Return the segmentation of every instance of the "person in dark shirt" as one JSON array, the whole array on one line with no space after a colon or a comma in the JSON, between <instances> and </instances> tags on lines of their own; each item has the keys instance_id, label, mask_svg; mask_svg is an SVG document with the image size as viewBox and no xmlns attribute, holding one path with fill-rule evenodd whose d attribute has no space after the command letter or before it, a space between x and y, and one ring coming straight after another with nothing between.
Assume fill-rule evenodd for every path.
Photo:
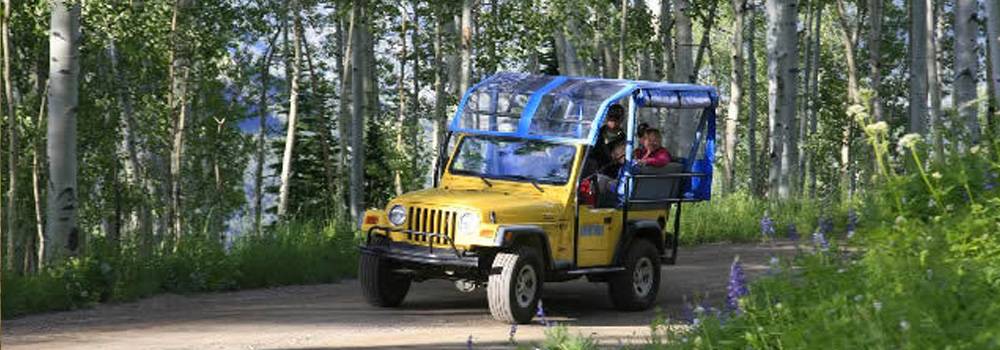
<instances>
[{"instance_id":1,"label":"person in dark shirt","mask_svg":"<svg viewBox=\"0 0 1000 350\"><path fill-rule=\"evenodd\" d=\"M602 165L611 163L611 146L625 140L625 134L622 128L622 119L624 118L625 110L620 104L613 104L608 109L604 124L599 130L593 151L595 157Z\"/></svg>"}]
</instances>

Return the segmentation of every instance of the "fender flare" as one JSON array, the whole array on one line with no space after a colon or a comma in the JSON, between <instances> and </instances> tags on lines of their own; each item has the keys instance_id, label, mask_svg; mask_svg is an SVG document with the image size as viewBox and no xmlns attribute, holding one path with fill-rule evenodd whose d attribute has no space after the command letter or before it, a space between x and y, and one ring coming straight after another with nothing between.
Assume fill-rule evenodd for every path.
<instances>
[{"instance_id":1,"label":"fender flare","mask_svg":"<svg viewBox=\"0 0 1000 350\"><path fill-rule=\"evenodd\" d=\"M647 238L651 239L656 247L660 255L664 254L665 246L663 236L663 229L656 220L646 219L640 220L630 220L627 225L621 237L616 245L613 257L613 264L619 265L622 258L633 241L640 239Z\"/></svg>"},{"instance_id":2,"label":"fender flare","mask_svg":"<svg viewBox=\"0 0 1000 350\"><path fill-rule=\"evenodd\" d=\"M513 247L515 243L524 240L537 240L539 245L544 263L548 269L552 269L552 264L553 260L548 238L543 229L536 225L506 225L498 227L496 238L497 247L504 248Z\"/></svg>"}]
</instances>

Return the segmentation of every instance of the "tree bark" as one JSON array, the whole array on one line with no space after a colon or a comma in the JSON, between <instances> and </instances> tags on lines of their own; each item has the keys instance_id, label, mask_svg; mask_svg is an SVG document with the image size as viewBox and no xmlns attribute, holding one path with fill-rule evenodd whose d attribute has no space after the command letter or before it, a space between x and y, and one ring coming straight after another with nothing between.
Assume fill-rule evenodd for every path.
<instances>
[{"instance_id":1,"label":"tree bark","mask_svg":"<svg viewBox=\"0 0 1000 350\"><path fill-rule=\"evenodd\" d=\"M40 137L37 137L33 143L32 148L32 193L33 197L35 221L36 225L35 229L36 233L34 250L29 250L24 253L32 255L35 263L30 272L40 271L44 266L43 257L44 259L44 216L42 206L41 177L40 160L42 152L41 148ZM45 109L47 101L48 85L45 83L43 90L39 91L41 99L39 106L39 112L33 122L38 130L37 136L42 134L41 124L45 117Z\"/></svg>"},{"instance_id":2,"label":"tree bark","mask_svg":"<svg viewBox=\"0 0 1000 350\"><path fill-rule=\"evenodd\" d=\"M813 33L815 33L812 38L814 42L811 60L812 60L812 68L809 79L811 80L810 87L811 89L807 114L810 135L814 135L817 131L818 119L817 115L819 106L818 100L820 95L818 87L819 83L820 57L820 53L822 49L822 34L821 27L824 8L825 4L816 4L813 27ZM809 172L809 194L811 198L815 198L817 189L816 163L811 154L808 162Z\"/></svg>"},{"instance_id":3,"label":"tree bark","mask_svg":"<svg viewBox=\"0 0 1000 350\"><path fill-rule=\"evenodd\" d=\"M255 177L254 188L254 225L256 234L259 236L263 233L262 219L264 210L263 205L263 185L264 171L266 159L266 138L267 132L268 100L268 91L270 87L270 68L274 52L274 46L280 31L278 31L269 39L267 47L263 57L260 73L260 94L258 100L258 108L259 118L256 151Z\"/></svg>"},{"instance_id":4,"label":"tree bark","mask_svg":"<svg viewBox=\"0 0 1000 350\"><path fill-rule=\"evenodd\" d=\"M437 176L438 169L442 166L443 158L440 151L444 142L447 116L445 114L445 104L444 77L442 72L444 68L444 51L442 45L442 37L444 30L444 19L440 13L435 17L434 40L433 44L434 52L434 80L433 84L434 92L434 108L433 139L434 151L433 156L435 169L432 170L432 176Z\"/></svg>"},{"instance_id":5,"label":"tree bark","mask_svg":"<svg viewBox=\"0 0 1000 350\"><path fill-rule=\"evenodd\" d=\"M933 159L940 161L943 154L943 142L941 134L941 122L942 112L941 108L942 90L940 76L939 57L943 57L939 51L938 43L944 40L943 22L938 21L937 16L943 12L939 7L944 5L935 4L935 0L926 0L926 15L925 19L927 32L926 37L928 51L925 58L928 73L929 113L929 124L931 140L934 150Z\"/></svg>"},{"instance_id":6,"label":"tree bark","mask_svg":"<svg viewBox=\"0 0 1000 350\"><path fill-rule=\"evenodd\" d=\"M848 20L845 13L845 8L843 0L836 0L837 17L842 29L842 41L845 48L848 82L848 100L851 105L861 105L860 90L858 83L858 72L855 59L855 52L858 34L858 24L852 26ZM842 131L840 159L840 171L841 183L847 188L848 198L853 194L853 176L851 164L851 143L854 120L847 120ZM858 23L860 22L860 15L858 15Z\"/></svg>"},{"instance_id":7,"label":"tree bark","mask_svg":"<svg viewBox=\"0 0 1000 350\"><path fill-rule=\"evenodd\" d=\"M749 94L748 99L748 154L750 173L750 189L752 194L758 197L762 195L762 190L760 168L758 163L757 148L757 128L758 124L757 117L757 65L755 45L757 16L757 12L756 8L750 8L750 16L747 30L749 34L747 38L747 54Z\"/></svg>"},{"instance_id":8,"label":"tree bark","mask_svg":"<svg viewBox=\"0 0 1000 350\"><path fill-rule=\"evenodd\" d=\"M76 3L70 5L65 1L56 0L51 2L50 58L49 79L50 84L48 108L47 143L46 149L49 167L47 211L47 228L45 232L44 261L47 264L76 254L82 239L77 224L77 171L76 116L78 104L79 81L80 5Z\"/></svg>"},{"instance_id":9,"label":"tree bark","mask_svg":"<svg viewBox=\"0 0 1000 350\"><path fill-rule=\"evenodd\" d=\"M404 88L405 84L405 74L407 58L407 44L406 39L407 35L407 17L404 12L400 17L401 23L401 29L399 37L401 45L399 56L397 60L399 67L399 71L397 79L398 111L397 112L397 129L395 148L398 156L405 156L404 143L404 134L406 129L407 99L407 93ZM402 169L398 166L393 168L395 191L397 197L403 193Z\"/></svg>"},{"instance_id":10,"label":"tree bark","mask_svg":"<svg viewBox=\"0 0 1000 350\"><path fill-rule=\"evenodd\" d=\"M743 48L744 43L743 36L743 25L744 13L747 6L747 0L731 0L733 14L731 50L730 54L731 64L730 97L726 120L724 144L725 151L724 164L724 187L726 192L732 192L735 187L735 166L738 122L743 94L743 79L744 71Z\"/></svg>"},{"instance_id":11,"label":"tree bark","mask_svg":"<svg viewBox=\"0 0 1000 350\"><path fill-rule=\"evenodd\" d=\"M618 60L619 64L617 73L618 79L624 79L625 77L626 56L625 52L626 48L627 28L628 10L628 0L621 0L621 9L619 45Z\"/></svg>"},{"instance_id":12,"label":"tree bark","mask_svg":"<svg viewBox=\"0 0 1000 350\"><path fill-rule=\"evenodd\" d=\"M954 52L954 68L955 76L953 86L954 104L958 111L959 117L964 123L968 143L974 144L978 143L980 128L978 117L976 100L977 96L976 85L976 75L978 71L977 52L978 48L977 41L978 25L976 21L977 0L955 0L955 18L954 31L955 35Z\"/></svg>"},{"instance_id":13,"label":"tree bark","mask_svg":"<svg viewBox=\"0 0 1000 350\"><path fill-rule=\"evenodd\" d=\"M188 112L187 87L190 69L186 49L185 40L180 37L179 29L180 21L188 5L188 0L175 0L171 25L171 46L169 76L171 90L168 101L173 115L172 128L172 141L170 167L171 199L171 222L175 243L180 240L183 231L182 194L182 170L185 132Z\"/></svg>"},{"instance_id":14,"label":"tree bark","mask_svg":"<svg viewBox=\"0 0 1000 350\"><path fill-rule=\"evenodd\" d=\"M987 46L989 49L990 62L989 63L992 73L988 80L993 92L991 99L995 108L1000 109L1000 2L987 0L985 1L987 10ZM996 116L990 116L990 118L996 118Z\"/></svg>"},{"instance_id":15,"label":"tree bark","mask_svg":"<svg viewBox=\"0 0 1000 350\"><path fill-rule=\"evenodd\" d=\"M410 173L415 175L418 169L418 156L417 158L420 128L419 117L422 111L422 106L420 97L421 85L421 67L420 62L422 57L420 48L419 39L420 20L419 13L419 0L412 0L413 12L413 28L411 32L411 43L413 47L413 75L412 110L410 114L406 119L409 127L409 140L413 153L409 156L410 164ZM496 2L494 2L494 13L496 10ZM493 67L491 71L495 71L497 67Z\"/></svg>"},{"instance_id":16,"label":"tree bark","mask_svg":"<svg viewBox=\"0 0 1000 350\"><path fill-rule=\"evenodd\" d=\"M909 116L908 131L912 133L926 134L927 103L928 73L926 62L927 46L927 24L925 20L927 9L925 0L910 0L910 24L910 50L909 109ZM872 12L872 17L874 21L876 13ZM874 3L879 1L870 0Z\"/></svg>"},{"instance_id":17,"label":"tree bark","mask_svg":"<svg viewBox=\"0 0 1000 350\"><path fill-rule=\"evenodd\" d=\"M675 54L674 81L680 83L693 83L695 79L695 72L693 71L691 19L689 15L690 9L690 0L673 0L676 35L674 52ZM676 130L673 137L669 138L667 148L673 150L681 157L689 157L688 153L690 145L689 141L693 139L697 122L692 120L694 114L683 110L677 112L677 117L665 125L667 130Z\"/></svg>"},{"instance_id":18,"label":"tree bark","mask_svg":"<svg viewBox=\"0 0 1000 350\"><path fill-rule=\"evenodd\" d=\"M372 63L367 61L366 48L360 46L368 44L365 38L368 34L367 2L363 0L353 3L352 16L355 22L351 44L351 54L353 59L351 83L352 108L351 129L351 158L350 181L350 213L355 226L360 225L364 209L364 159L365 155L363 137L365 118L364 104L365 100L364 88L366 76L363 66Z\"/></svg>"},{"instance_id":19,"label":"tree bark","mask_svg":"<svg viewBox=\"0 0 1000 350\"><path fill-rule=\"evenodd\" d=\"M671 29L673 26L673 17L671 13L671 0L660 0L659 17L659 41L662 47L662 54L660 72L659 76L660 80L666 81L672 79L673 57L673 42L671 34Z\"/></svg>"},{"instance_id":20,"label":"tree bark","mask_svg":"<svg viewBox=\"0 0 1000 350\"><path fill-rule=\"evenodd\" d=\"M339 109L338 126L339 152L340 159L338 175L341 179L350 177L351 172L349 167L351 146L350 138L352 111L352 99L353 51L356 24L353 9L345 27L342 23L337 43L340 47L341 58L338 62L340 77ZM339 203L346 197L350 198L349 181L346 187L342 179L338 184L336 194ZM351 207L340 205L337 210L338 217Z\"/></svg>"},{"instance_id":21,"label":"tree bark","mask_svg":"<svg viewBox=\"0 0 1000 350\"><path fill-rule=\"evenodd\" d=\"M770 177L772 198L789 198L792 193L789 184L790 179L795 176L797 137L788 130L795 130L795 115L797 84L797 56L798 56L796 27L797 21L797 4L795 0L767 0L769 18L768 29L769 120L769 129L771 133L771 162Z\"/></svg>"},{"instance_id":22,"label":"tree bark","mask_svg":"<svg viewBox=\"0 0 1000 350\"><path fill-rule=\"evenodd\" d=\"M290 6L291 10L291 15L294 16L292 28L293 34L292 44L293 58L291 65L289 109L286 126L286 135L283 154L280 178L278 215L280 219L285 219L288 213L288 202L290 181L291 179L293 155L295 143L298 115L298 102L300 67L301 63L300 22L297 3L294 0ZM286 65L289 64L286 57Z\"/></svg>"},{"instance_id":23,"label":"tree bark","mask_svg":"<svg viewBox=\"0 0 1000 350\"><path fill-rule=\"evenodd\" d=\"M874 121L883 121L883 103L881 99L881 49L883 6L883 0L868 0L869 14L869 30L868 35L869 57L869 65L872 91L870 107ZM919 20L915 20L910 23L923 22ZM919 2L923 0L911 0L911 2ZM920 19L924 17L915 17L910 17Z\"/></svg>"},{"instance_id":24,"label":"tree bark","mask_svg":"<svg viewBox=\"0 0 1000 350\"><path fill-rule=\"evenodd\" d=\"M459 92L463 93L469 89L472 71L472 52L473 30L473 0L464 0L462 9L461 24L460 52L461 56L461 67L459 79Z\"/></svg>"},{"instance_id":25,"label":"tree bark","mask_svg":"<svg viewBox=\"0 0 1000 350\"><path fill-rule=\"evenodd\" d=\"M7 222L8 239L13 240L18 233L17 206L17 179L19 163L19 134L18 129L19 123L14 104L16 103L13 92L13 78L11 74L11 59L12 49L10 29L11 4L10 0L4 0L4 11L3 18L0 22L0 31L2 35L3 70L4 94L6 101L6 113L8 117L8 139L9 145L8 172ZM12 259L15 255L13 249L7 258ZM8 264L8 267L13 268L14 264ZM25 256L30 255L25 252Z\"/></svg>"}]
</instances>

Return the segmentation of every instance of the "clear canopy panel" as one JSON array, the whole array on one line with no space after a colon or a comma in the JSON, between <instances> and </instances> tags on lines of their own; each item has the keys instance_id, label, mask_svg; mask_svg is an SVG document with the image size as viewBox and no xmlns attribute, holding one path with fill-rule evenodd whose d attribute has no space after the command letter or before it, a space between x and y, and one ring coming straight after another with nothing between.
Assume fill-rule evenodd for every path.
<instances>
[{"instance_id":1,"label":"clear canopy panel","mask_svg":"<svg viewBox=\"0 0 1000 350\"><path fill-rule=\"evenodd\" d=\"M605 117L608 106L618 102L627 107L633 94L640 110L648 108L685 110L689 113L671 113L677 120L674 128L681 134L672 139L679 144L689 144L694 135L694 124L698 123L697 110L714 107L718 100L714 88L694 85L592 78L533 75L521 73L497 73L473 87L463 98L456 116L451 125L451 131L481 135L506 136L555 142L583 143L592 144Z\"/></svg>"}]
</instances>

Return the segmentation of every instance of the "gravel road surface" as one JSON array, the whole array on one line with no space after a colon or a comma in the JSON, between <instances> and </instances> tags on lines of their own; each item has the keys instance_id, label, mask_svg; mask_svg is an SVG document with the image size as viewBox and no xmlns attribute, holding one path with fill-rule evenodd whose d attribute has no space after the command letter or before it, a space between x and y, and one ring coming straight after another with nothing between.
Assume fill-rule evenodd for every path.
<instances>
[{"instance_id":1,"label":"gravel road surface","mask_svg":"<svg viewBox=\"0 0 1000 350\"><path fill-rule=\"evenodd\" d=\"M394 310L369 307L364 301L357 281L349 280L342 283L192 295L162 295L130 303L99 305L92 309L34 315L12 320L3 320L1 347L12 350L21 349L308 349L342 348L353 349L393 348L406 349L466 349L470 335L475 349L512 348L508 340L511 327L491 319L483 289L468 293L459 292L448 281L430 281L414 285L402 306ZM749 276L753 277L766 271L770 254L789 256L795 253L794 245L782 243L774 246L755 244L715 244L682 248L678 265L665 266L657 304L667 315L677 317L683 313L685 300L704 299L716 306L724 299L729 268L734 256L739 255ZM614 311L608 299L606 285L577 280L572 282L547 284L543 301L549 319L568 325L571 331L592 336L605 346L642 342L649 334L649 323L656 316L654 311L627 313ZM519 345L531 344L542 340L544 327L539 325L518 326L515 339Z\"/></svg>"}]
</instances>

